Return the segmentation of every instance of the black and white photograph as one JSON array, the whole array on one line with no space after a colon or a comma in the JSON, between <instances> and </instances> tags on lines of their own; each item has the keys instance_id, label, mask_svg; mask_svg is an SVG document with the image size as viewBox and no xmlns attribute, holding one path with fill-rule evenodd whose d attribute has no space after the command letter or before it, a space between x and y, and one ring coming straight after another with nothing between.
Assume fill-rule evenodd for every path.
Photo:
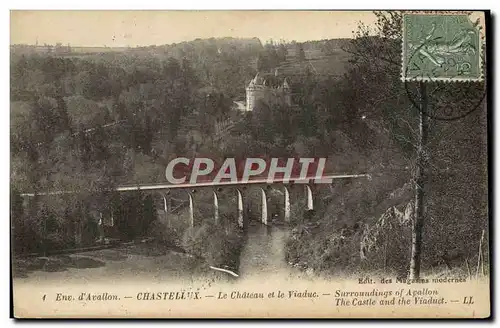
<instances>
[{"instance_id":1,"label":"black and white photograph","mask_svg":"<svg viewBox=\"0 0 500 328\"><path fill-rule=\"evenodd\" d=\"M10 17L10 254L14 318L488 318L490 314L490 251L489 156L490 102L488 98L490 11L388 11L184 10L11 10Z\"/></svg>"}]
</instances>

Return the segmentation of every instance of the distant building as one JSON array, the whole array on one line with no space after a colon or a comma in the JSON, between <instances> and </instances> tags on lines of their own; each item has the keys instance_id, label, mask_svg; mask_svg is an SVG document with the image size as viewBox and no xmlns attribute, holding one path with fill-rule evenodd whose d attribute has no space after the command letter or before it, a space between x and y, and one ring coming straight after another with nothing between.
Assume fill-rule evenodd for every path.
<instances>
[{"instance_id":1,"label":"distant building","mask_svg":"<svg viewBox=\"0 0 500 328\"><path fill-rule=\"evenodd\" d=\"M257 73L246 88L246 111L253 111L258 101L262 101L269 105L278 104L283 104L291 106L291 89L286 78L279 77L277 69L274 74L265 74Z\"/></svg>"}]
</instances>

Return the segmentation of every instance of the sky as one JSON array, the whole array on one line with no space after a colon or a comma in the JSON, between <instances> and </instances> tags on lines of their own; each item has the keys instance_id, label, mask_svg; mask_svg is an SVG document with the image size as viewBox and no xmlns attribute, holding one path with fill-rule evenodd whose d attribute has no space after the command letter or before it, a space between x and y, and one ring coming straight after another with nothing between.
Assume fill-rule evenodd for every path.
<instances>
[{"instance_id":1,"label":"sky","mask_svg":"<svg viewBox=\"0 0 500 328\"><path fill-rule=\"evenodd\" d=\"M193 40L197 38L224 37L257 37L263 42L271 40L301 41L351 37L360 20L369 26L375 22L375 15L369 11L209 11L64 11L46 10L44 11L11 11L11 37L10 44L50 44L60 43L75 46L105 46L110 47L160 45Z\"/></svg>"}]
</instances>

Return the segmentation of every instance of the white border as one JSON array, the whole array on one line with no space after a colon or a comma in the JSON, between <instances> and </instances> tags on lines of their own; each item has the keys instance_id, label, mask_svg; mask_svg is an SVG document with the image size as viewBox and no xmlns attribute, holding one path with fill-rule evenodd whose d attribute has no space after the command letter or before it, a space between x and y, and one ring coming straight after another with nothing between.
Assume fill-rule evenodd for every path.
<instances>
[{"instance_id":1,"label":"white border","mask_svg":"<svg viewBox=\"0 0 500 328\"><path fill-rule=\"evenodd\" d=\"M477 1L453 0L422 0L412 3L393 0L369 1L321 1L315 0L301 1L293 0L285 1L253 0L252 3L220 0L212 1L195 0L173 1L167 2L160 0L145 0L137 1L125 0L119 1L89 0L70 3L66 0L47 0L43 1L29 0L7 0L3 2L6 8L1 12L0 21L3 27L0 33L3 45L1 53L2 61L7 72L2 80L2 97L4 109L1 113L2 131L0 144L5 160L1 163L2 169L2 181L3 193L0 199L3 216L3 257L0 281L3 286L3 295L0 307L1 311L2 326L14 326L14 321L9 319L10 302L9 297L10 281L8 260L10 251L8 221L9 206L10 164L6 158L10 158L9 147L9 80L8 76L9 54L9 14L8 9L345 9L392 9L396 10L407 9L459 9L470 8L472 4L475 9L493 9L497 19L494 35L498 35L498 15L500 11L500 2L496 0ZM432 322L416 322L416 326L425 326L456 327L457 322ZM269 325L287 324L313 325L306 322L280 322L268 323L258 322L245 323L261 327ZM330 323L337 326L364 326L367 322L339 322L335 321ZM494 153L500 153L500 142L495 134L495 147L490 154L494 159ZM71 322L72 325L104 326L104 323L83 323ZM495 198L490 198L491 202L500 204L500 192L495 190ZM496 242L495 249L495 265L499 264L499 250ZM496 174L495 185L498 185L500 166L495 163ZM496 114L492 125L500 127L500 115ZM401 322L383 322L377 324L384 325L401 325ZM500 236L500 225L497 221L495 232L496 236ZM498 305L500 300L496 299L494 312L499 316ZM183 323L176 321L164 322L169 325L178 325ZM208 326L219 326L221 322L208 322ZM492 76L499 76L497 64L494 72L491 72ZM497 82L496 89L492 91L498 95L500 87ZM139 325L152 324L144 321L133 323ZM23 324L29 326L35 325L36 321ZM120 321L114 324L128 324L132 323ZM226 322L225 325L233 325L237 323ZM488 41L496 48L495 42Z\"/></svg>"}]
</instances>

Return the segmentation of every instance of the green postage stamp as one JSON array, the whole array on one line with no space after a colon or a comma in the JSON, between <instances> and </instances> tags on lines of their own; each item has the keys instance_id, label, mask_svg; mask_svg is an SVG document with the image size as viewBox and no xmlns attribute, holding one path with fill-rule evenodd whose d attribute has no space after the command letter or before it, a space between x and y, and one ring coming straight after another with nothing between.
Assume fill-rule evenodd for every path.
<instances>
[{"instance_id":1,"label":"green postage stamp","mask_svg":"<svg viewBox=\"0 0 500 328\"><path fill-rule=\"evenodd\" d=\"M405 81L416 80L433 81L437 80L446 81L482 81L482 61L481 57L482 47L479 28L479 20L473 23L467 14L450 14L406 13L403 19L402 79Z\"/></svg>"}]
</instances>

